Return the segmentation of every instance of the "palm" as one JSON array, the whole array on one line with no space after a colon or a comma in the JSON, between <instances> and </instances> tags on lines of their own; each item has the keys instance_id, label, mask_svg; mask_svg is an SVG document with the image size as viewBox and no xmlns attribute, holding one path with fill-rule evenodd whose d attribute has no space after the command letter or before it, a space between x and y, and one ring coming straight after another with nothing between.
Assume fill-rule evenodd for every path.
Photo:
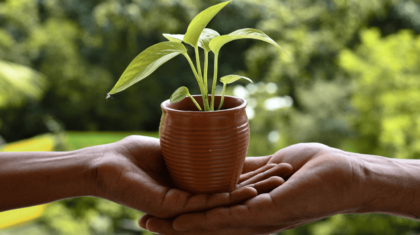
<instances>
[{"instance_id":1,"label":"palm","mask_svg":"<svg viewBox=\"0 0 420 235\"><path fill-rule=\"evenodd\" d=\"M256 190L249 188L243 188L231 193L223 193L207 195L193 195L189 193L175 188L167 171L160 148L159 140L154 138L139 136L131 136L112 144L103 146L103 157L96 164L97 174L98 196L102 197L147 213L164 218L176 216L180 214L208 209L219 206L225 206L240 202L257 195Z\"/></svg>"},{"instance_id":2,"label":"palm","mask_svg":"<svg viewBox=\"0 0 420 235\"><path fill-rule=\"evenodd\" d=\"M349 192L358 192L361 201L364 196L359 188L355 189L356 182L361 180L355 175L351 159L342 151L318 144L299 144L282 149L272 156L247 159L242 178L248 178L248 175L267 167L267 165L282 163L288 163L292 165L295 173L282 185L267 194L262 194L245 202L245 206L234 206L227 208L218 208L205 212L182 215L174 220L173 222L156 218L147 223L147 227L165 234L214 234L217 230L217 234L268 234L296 227L338 213L349 213L354 211L360 203L353 199L354 195ZM174 229L187 229L192 231L178 231Z\"/></svg>"}]
</instances>

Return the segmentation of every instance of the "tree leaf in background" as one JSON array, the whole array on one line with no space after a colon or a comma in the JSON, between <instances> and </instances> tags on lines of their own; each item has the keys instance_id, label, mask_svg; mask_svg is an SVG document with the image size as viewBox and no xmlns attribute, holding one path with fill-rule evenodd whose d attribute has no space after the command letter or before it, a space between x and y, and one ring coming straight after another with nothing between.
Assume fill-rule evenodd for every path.
<instances>
[{"instance_id":1,"label":"tree leaf in background","mask_svg":"<svg viewBox=\"0 0 420 235\"><path fill-rule=\"evenodd\" d=\"M179 88L171 95L170 100L171 103L177 103L181 101L189 95L189 91L187 87L183 86Z\"/></svg>"},{"instance_id":2,"label":"tree leaf in background","mask_svg":"<svg viewBox=\"0 0 420 235\"><path fill-rule=\"evenodd\" d=\"M183 42L184 35L182 34L163 34L164 37L170 41L177 42Z\"/></svg>"},{"instance_id":3,"label":"tree leaf in background","mask_svg":"<svg viewBox=\"0 0 420 235\"><path fill-rule=\"evenodd\" d=\"M221 78L220 79L221 82L226 84L230 84L242 78L245 79L250 82L253 83L252 80L246 77L238 75L229 75L225 76Z\"/></svg>"},{"instance_id":4,"label":"tree leaf in background","mask_svg":"<svg viewBox=\"0 0 420 235\"><path fill-rule=\"evenodd\" d=\"M174 42L170 41L156 44L148 48L139 54L129 65L121 76L117 83L113 88L108 94L108 96L124 90L136 83L140 81L148 76L164 63L176 56L187 51L183 44L179 42Z\"/></svg>"},{"instance_id":5,"label":"tree leaf in background","mask_svg":"<svg viewBox=\"0 0 420 235\"><path fill-rule=\"evenodd\" d=\"M184 42L185 42L193 46L193 47L197 47L198 42L202 32L212 18L224 7L229 3L232 1L233 0L225 2L210 7L201 12L193 19L189 25L186 33L184 37Z\"/></svg>"},{"instance_id":6,"label":"tree leaf in background","mask_svg":"<svg viewBox=\"0 0 420 235\"><path fill-rule=\"evenodd\" d=\"M223 35L215 38L210 42L210 47L212 51L216 54L217 54L222 46L231 41L241 39L255 39L267 42L281 49L287 54L287 52L273 40L271 38L261 31L254 29L250 28L247 28L243 29L237 30L227 35Z\"/></svg>"},{"instance_id":7,"label":"tree leaf in background","mask_svg":"<svg viewBox=\"0 0 420 235\"><path fill-rule=\"evenodd\" d=\"M212 29L206 28L202 31L202 32L198 41L198 46L199 46L205 50L205 52L209 52L211 50L209 46L210 42L211 41L215 38L221 35L216 31Z\"/></svg>"},{"instance_id":8,"label":"tree leaf in background","mask_svg":"<svg viewBox=\"0 0 420 235\"><path fill-rule=\"evenodd\" d=\"M28 67L17 64L4 61L0 61L0 108L8 106L14 106L22 104L25 100L30 99L35 100L39 100L42 96L46 87L46 80L41 74L34 70Z\"/></svg>"}]
</instances>

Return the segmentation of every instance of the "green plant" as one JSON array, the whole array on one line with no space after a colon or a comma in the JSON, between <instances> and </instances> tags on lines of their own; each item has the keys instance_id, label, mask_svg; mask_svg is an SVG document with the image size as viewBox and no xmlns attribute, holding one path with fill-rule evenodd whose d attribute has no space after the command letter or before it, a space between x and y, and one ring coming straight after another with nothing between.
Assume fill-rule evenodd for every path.
<instances>
[{"instance_id":1,"label":"green plant","mask_svg":"<svg viewBox=\"0 0 420 235\"><path fill-rule=\"evenodd\" d=\"M227 35L221 35L214 30L205 27L214 16L224 7L233 0L212 6L201 12L193 19L189 25L185 35L177 34L164 34L162 35L170 41L156 44L148 48L138 55L128 66L114 87L108 94L107 99L111 95L124 90L148 76L164 63L180 54L184 55L190 65L199 86L203 100L204 111L214 111L214 97L217 78L218 60L219 52L222 46L231 41L241 39L255 39L267 42L280 48L284 51L275 41L259 30L249 28L237 30ZM208 54L211 50L214 54L214 74L211 97L211 105L208 101L208 85L207 81L208 63ZM199 110L201 110L200 106L189 93L187 87L180 87L171 97L171 103L178 102L188 96L193 100ZM182 41L194 47L196 60L197 69L187 53L187 50L182 43ZM238 75L230 75L225 77L223 81L224 86L237 80L242 77ZM202 73L200 63L199 46L204 50L204 73ZM222 106L224 95L223 91L221 104L218 109ZM246 79L252 82L249 78Z\"/></svg>"}]
</instances>

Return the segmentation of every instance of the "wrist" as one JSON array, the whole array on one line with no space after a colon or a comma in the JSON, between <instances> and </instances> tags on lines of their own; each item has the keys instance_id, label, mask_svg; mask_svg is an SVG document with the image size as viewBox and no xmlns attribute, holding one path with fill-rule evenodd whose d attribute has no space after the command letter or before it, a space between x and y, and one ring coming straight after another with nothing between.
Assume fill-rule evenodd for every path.
<instances>
[{"instance_id":1,"label":"wrist","mask_svg":"<svg viewBox=\"0 0 420 235\"><path fill-rule=\"evenodd\" d=\"M94 157L94 154L88 153L84 150L76 150L78 151L60 152L38 152L4 153L0 153L0 185L2 185L2 192L0 195L0 211L42 204L62 199L80 196L93 195L92 187L92 172L88 165Z\"/></svg>"},{"instance_id":2,"label":"wrist","mask_svg":"<svg viewBox=\"0 0 420 235\"><path fill-rule=\"evenodd\" d=\"M419 196L420 178L420 161L414 160L395 159L377 156L365 155L361 155L363 162L363 169L365 181L364 187L364 191L368 193L363 207L361 213L381 213L418 219L420 215L420 204L418 200Z\"/></svg>"},{"instance_id":3,"label":"wrist","mask_svg":"<svg viewBox=\"0 0 420 235\"><path fill-rule=\"evenodd\" d=\"M107 152L106 147L108 145L98 145L100 146L89 147L81 149L74 151L74 155L78 158L83 158L83 164L80 165L83 167L82 173L83 171L82 178L84 183L81 186L81 190L82 196L89 196L102 197L101 192L99 181L99 170L105 156Z\"/></svg>"}]
</instances>

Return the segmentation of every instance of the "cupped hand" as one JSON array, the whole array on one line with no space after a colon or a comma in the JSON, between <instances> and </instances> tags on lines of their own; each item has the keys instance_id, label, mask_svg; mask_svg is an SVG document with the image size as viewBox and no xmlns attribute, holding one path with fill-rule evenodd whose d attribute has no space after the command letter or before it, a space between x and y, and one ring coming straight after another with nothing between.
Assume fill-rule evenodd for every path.
<instances>
[{"instance_id":1,"label":"cupped hand","mask_svg":"<svg viewBox=\"0 0 420 235\"><path fill-rule=\"evenodd\" d=\"M285 183L268 193L264 193L248 200L243 204L225 207L221 207L202 212L181 215L173 220L153 217L142 218L139 223L152 231L168 235L173 234L268 234L292 228L339 213L352 213L357 212L359 207L367 200L363 186L363 173L355 155L320 144L297 144L283 149L271 156L255 158L248 158L245 171L260 171L269 164L288 163L293 167L295 172ZM248 178L244 174L242 178Z\"/></svg>"},{"instance_id":2,"label":"cupped hand","mask_svg":"<svg viewBox=\"0 0 420 235\"><path fill-rule=\"evenodd\" d=\"M176 189L172 182L164 161L160 148L159 139L141 136L130 136L118 142L107 145L103 145L101 150L102 156L94 161L91 168L95 171L96 179L96 191L95 196L101 197L115 202L147 213L151 215L163 218L173 217L183 213L188 213L206 210L221 206L227 206L242 202L250 198L257 196L257 190L250 187L242 187L230 193L222 193L193 195L182 190Z\"/></svg>"}]
</instances>

